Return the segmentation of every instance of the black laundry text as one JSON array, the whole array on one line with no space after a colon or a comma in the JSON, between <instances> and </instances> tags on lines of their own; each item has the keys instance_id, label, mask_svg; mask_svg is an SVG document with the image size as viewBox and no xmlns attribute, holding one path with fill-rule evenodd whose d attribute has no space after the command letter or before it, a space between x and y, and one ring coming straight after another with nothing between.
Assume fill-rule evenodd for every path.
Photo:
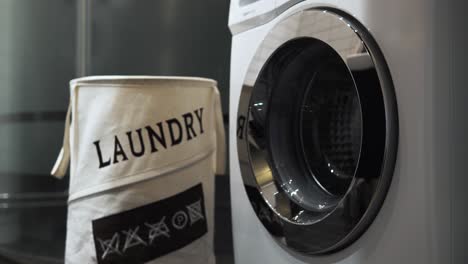
<instances>
[{"instance_id":1,"label":"black laundry text","mask_svg":"<svg viewBox=\"0 0 468 264\"><path fill-rule=\"evenodd\" d=\"M204 133L203 112L204 108L202 107L193 111L185 113L177 117L170 118L166 120L161 121L130 131L125 132L123 135L115 135L111 138L113 147L110 153L104 151L101 147L101 140L97 140L93 142L95 147L99 166L100 169L117 163L126 161L133 158L138 158L148 154L154 153L163 149L167 149L193 139Z\"/></svg>"}]
</instances>

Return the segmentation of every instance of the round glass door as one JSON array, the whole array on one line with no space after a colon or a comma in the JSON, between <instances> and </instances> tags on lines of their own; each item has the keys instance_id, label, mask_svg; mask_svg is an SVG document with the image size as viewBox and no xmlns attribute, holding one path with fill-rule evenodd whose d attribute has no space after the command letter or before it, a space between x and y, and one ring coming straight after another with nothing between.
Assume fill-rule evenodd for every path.
<instances>
[{"instance_id":1,"label":"round glass door","mask_svg":"<svg viewBox=\"0 0 468 264\"><path fill-rule=\"evenodd\" d=\"M242 175L248 196L259 219L270 232L282 245L300 252L311 254L320 254L333 252L348 245L358 238L372 222L382 204L391 181L396 154L398 124L395 98L390 76L382 54L372 38L358 22L335 10L312 9L297 13L280 22L265 39L252 62L243 87L238 112L238 150Z\"/></svg>"}]
</instances>

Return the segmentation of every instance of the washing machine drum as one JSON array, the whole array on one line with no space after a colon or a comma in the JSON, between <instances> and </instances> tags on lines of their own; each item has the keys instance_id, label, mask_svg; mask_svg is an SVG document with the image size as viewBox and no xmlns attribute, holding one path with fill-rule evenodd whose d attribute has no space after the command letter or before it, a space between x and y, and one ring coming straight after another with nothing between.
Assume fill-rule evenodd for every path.
<instances>
[{"instance_id":1,"label":"washing machine drum","mask_svg":"<svg viewBox=\"0 0 468 264\"><path fill-rule=\"evenodd\" d=\"M374 40L357 21L335 10L312 9L299 12L276 25L261 45L249 68L240 98L237 129L238 152L242 175L248 196L259 219L270 232L283 245L290 249L309 254L321 254L334 252L352 243L365 231L377 214L384 200L392 177L396 154L398 125L395 96L389 72L383 56Z\"/></svg>"}]
</instances>

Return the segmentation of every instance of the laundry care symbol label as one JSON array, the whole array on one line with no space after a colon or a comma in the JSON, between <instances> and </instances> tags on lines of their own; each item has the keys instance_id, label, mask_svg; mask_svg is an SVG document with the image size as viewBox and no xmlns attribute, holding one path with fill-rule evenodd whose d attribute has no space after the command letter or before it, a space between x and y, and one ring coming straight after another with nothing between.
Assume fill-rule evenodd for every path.
<instances>
[{"instance_id":1,"label":"laundry care symbol label","mask_svg":"<svg viewBox=\"0 0 468 264\"><path fill-rule=\"evenodd\" d=\"M207 233L207 226L202 185L199 184L187 190L166 199L116 214L93 220L92 225L97 259L99 264L114 264L143 263L182 248Z\"/></svg>"}]
</instances>

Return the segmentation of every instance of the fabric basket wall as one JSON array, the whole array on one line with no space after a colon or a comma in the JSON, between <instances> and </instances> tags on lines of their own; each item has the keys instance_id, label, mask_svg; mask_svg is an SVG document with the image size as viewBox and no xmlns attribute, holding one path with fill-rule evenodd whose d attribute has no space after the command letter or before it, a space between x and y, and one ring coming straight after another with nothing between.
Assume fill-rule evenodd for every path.
<instances>
[{"instance_id":1,"label":"fabric basket wall","mask_svg":"<svg viewBox=\"0 0 468 264\"><path fill-rule=\"evenodd\" d=\"M65 128L64 145L52 172L56 177L63 177L70 162L70 180L66 250L66 263L127 263L214 263L213 242L214 215L214 176L225 172L225 143L219 92L215 81L201 78L175 77L140 77L110 76L106 77L88 77L72 80L70 84L71 100Z\"/></svg>"}]
</instances>

